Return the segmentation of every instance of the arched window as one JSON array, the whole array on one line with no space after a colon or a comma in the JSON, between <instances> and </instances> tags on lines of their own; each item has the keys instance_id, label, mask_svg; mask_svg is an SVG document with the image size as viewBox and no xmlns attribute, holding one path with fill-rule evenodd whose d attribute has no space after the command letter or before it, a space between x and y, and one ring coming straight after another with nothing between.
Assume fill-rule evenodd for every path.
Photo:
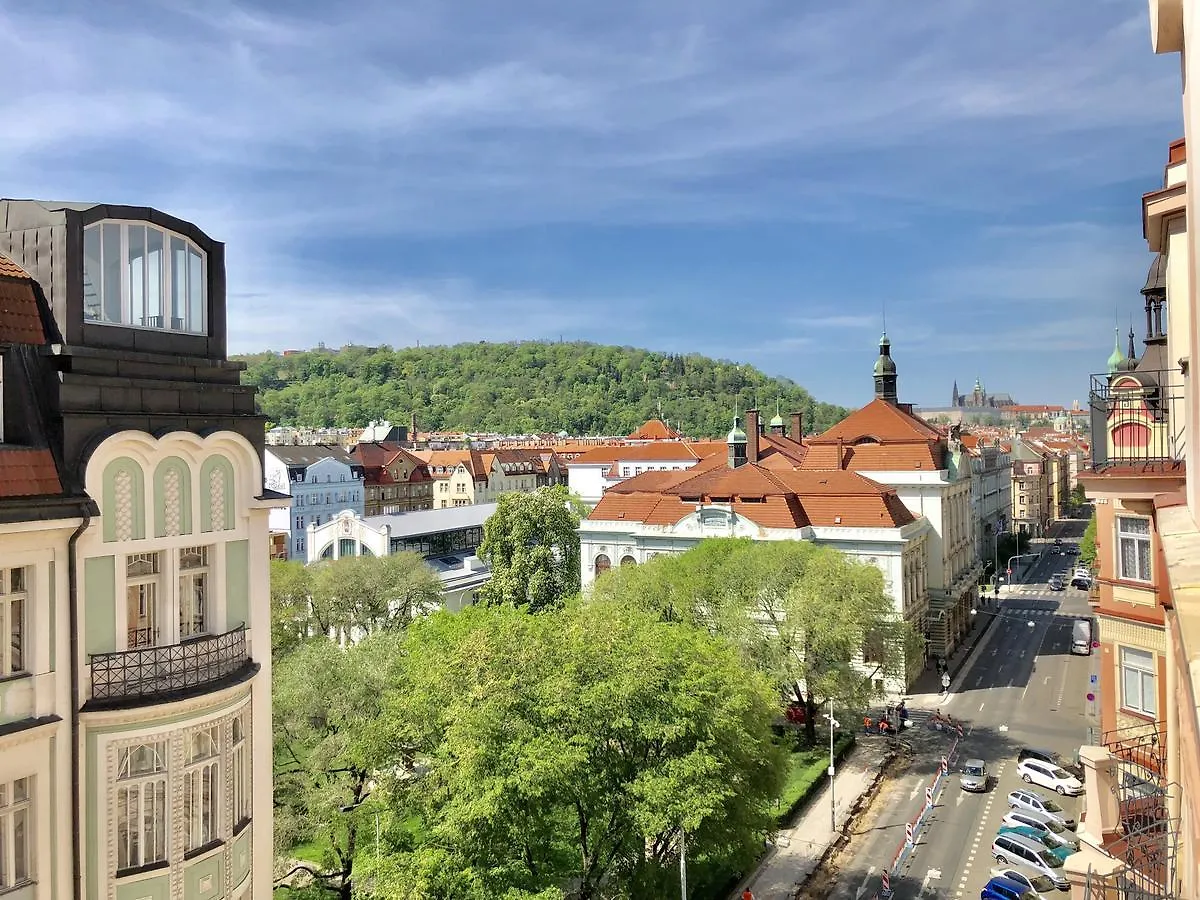
<instances>
[{"instance_id":1,"label":"arched window","mask_svg":"<svg viewBox=\"0 0 1200 900\"><path fill-rule=\"evenodd\" d=\"M234 512L237 506L233 465L224 456L214 455L205 460L201 467L200 482L201 532L233 530L234 526Z\"/></svg>"},{"instance_id":2,"label":"arched window","mask_svg":"<svg viewBox=\"0 0 1200 900\"><path fill-rule=\"evenodd\" d=\"M611 568L611 561L607 555L603 554L599 554L594 561L594 574L596 578Z\"/></svg>"},{"instance_id":3,"label":"arched window","mask_svg":"<svg viewBox=\"0 0 1200 900\"><path fill-rule=\"evenodd\" d=\"M320 559L324 560L328 560L333 558L333 544L331 543L323 549L320 555Z\"/></svg>"},{"instance_id":4,"label":"arched window","mask_svg":"<svg viewBox=\"0 0 1200 900\"><path fill-rule=\"evenodd\" d=\"M620 565L623 566L632 565L636 564L636 560L633 556L629 555L624 555L620 561Z\"/></svg>"},{"instance_id":5,"label":"arched window","mask_svg":"<svg viewBox=\"0 0 1200 900\"><path fill-rule=\"evenodd\" d=\"M343 538L339 540L338 554L340 558L352 557L356 555L357 543L353 538Z\"/></svg>"},{"instance_id":6,"label":"arched window","mask_svg":"<svg viewBox=\"0 0 1200 900\"><path fill-rule=\"evenodd\" d=\"M1113 447L1114 451L1130 451L1134 450L1143 451L1148 448L1150 440L1150 430L1147 425L1135 422L1127 422L1112 428L1111 433Z\"/></svg>"}]
</instances>

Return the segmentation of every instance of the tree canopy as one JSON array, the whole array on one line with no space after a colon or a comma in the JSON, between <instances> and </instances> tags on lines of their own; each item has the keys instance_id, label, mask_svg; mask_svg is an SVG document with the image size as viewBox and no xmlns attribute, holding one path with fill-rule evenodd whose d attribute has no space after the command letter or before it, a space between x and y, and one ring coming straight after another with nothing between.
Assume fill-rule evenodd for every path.
<instances>
[{"instance_id":1,"label":"tree canopy","mask_svg":"<svg viewBox=\"0 0 1200 900\"><path fill-rule=\"evenodd\" d=\"M1097 552L1096 538L1097 534L1097 519L1095 511L1093 511L1079 544L1080 553L1079 558L1081 564L1090 567L1095 563Z\"/></svg>"},{"instance_id":2,"label":"tree canopy","mask_svg":"<svg viewBox=\"0 0 1200 900\"><path fill-rule=\"evenodd\" d=\"M414 749L429 767L415 791L426 838L419 850L387 863L398 876L380 894L391 898L549 896L568 887L575 898L665 896L678 889L678 835L686 829L690 857L744 864L755 858L773 824L773 801L781 787L784 761L769 729L777 710L776 691L768 680L747 670L729 644L687 624L666 622L650 610L575 600L549 615L530 616L510 606L475 607L454 615L439 613L410 626L397 682L388 690L376 735L385 757ZM427 893L414 893L414 877L431 886Z\"/></svg>"},{"instance_id":3,"label":"tree canopy","mask_svg":"<svg viewBox=\"0 0 1200 900\"><path fill-rule=\"evenodd\" d=\"M807 391L787 378L769 377L752 366L690 354L682 355L587 343L516 342L392 349L349 346L337 351L319 349L286 355L267 352L238 357L248 364L241 380L258 388L260 409L272 422L301 426L362 426L370 420L386 418L404 424L415 413L422 429L495 431L507 433L627 434L658 412L685 433L697 437L726 434L735 405L743 409L758 402L765 411L780 401L784 412L803 411L806 428L824 430L844 417L846 409L815 401Z\"/></svg>"},{"instance_id":4,"label":"tree canopy","mask_svg":"<svg viewBox=\"0 0 1200 900\"><path fill-rule=\"evenodd\" d=\"M683 620L723 636L739 648L745 660L783 690L802 698L807 708L806 726L811 740L819 707L831 697L843 707L862 708L880 695L878 683L887 679L904 679L906 667L920 651L920 637L912 626L898 618L879 569L833 549L802 541L753 542L748 539L707 539L683 555L654 557L642 565L616 568L597 579L592 596L595 601L637 602L668 620Z\"/></svg>"},{"instance_id":5,"label":"tree canopy","mask_svg":"<svg viewBox=\"0 0 1200 900\"><path fill-rule=\"evenodd\" d=\"M487 520L478 554L492 566L491 578L481 589L481 598L488 603L503 603L526 608L534 612L560 605L566 598L578 592L580 581L580 545L577 530L583 509L564 486L559 485L525 493L507 493L500 496L496 510Z\"/></svg>"}]
</instances>

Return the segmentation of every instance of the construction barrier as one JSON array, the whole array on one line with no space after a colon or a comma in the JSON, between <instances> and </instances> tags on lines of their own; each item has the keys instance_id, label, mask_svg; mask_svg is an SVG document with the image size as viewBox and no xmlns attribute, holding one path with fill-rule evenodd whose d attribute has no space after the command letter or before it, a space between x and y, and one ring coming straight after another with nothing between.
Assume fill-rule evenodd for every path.
<instances>
[{"instance_id":1,"label":"construction barrier","mask_svg":"<svg viewBox=\"0 0 1200 900\"><path fill-rule=\"evenodd\" d=\"M911 847L914 843L914 824L910 822L905 824L906 843Z\"/></svg>"}]
</instances>

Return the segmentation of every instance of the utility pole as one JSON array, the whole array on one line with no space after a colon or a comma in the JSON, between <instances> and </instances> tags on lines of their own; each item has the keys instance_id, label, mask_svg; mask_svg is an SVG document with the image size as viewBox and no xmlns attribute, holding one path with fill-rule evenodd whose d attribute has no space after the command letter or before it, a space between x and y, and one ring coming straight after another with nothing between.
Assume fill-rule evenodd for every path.
<instances>
[{"instance_id":1,"label":"utility pole","mask_svg":"<svg viewBox=\"0 0 1200 900\"><path fill-rule=\"evenodd\" d=\"M833 714L833 699L832 696L829 700L829 712L827 716L829 722L830 736L830 750L828 772L831 803L830 811L831 817L831 834L835 834L837 830L836 817L836 803L834 777L835 773L835 756L834 743L835 729L840 725L836 721Z\"/></svg>"}]
</instances>

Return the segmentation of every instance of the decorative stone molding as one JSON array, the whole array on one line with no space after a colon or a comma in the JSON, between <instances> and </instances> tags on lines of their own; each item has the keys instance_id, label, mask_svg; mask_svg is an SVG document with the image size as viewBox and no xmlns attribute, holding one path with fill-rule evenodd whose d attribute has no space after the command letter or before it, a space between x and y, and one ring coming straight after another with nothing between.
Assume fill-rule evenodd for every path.
<instances>
[{"instance_id":1,"label":"decorative stone molding","mask_svg":"<svg viewBox=\"0 0 1200 900\"><path fill-rule=\"evenodd\" d=\"M216 531L226 530L225 506L226 502L226 482L224 470L220 468L213 468L209 473L209 494L212 529Z\"/></svg>"},{"instance_id":2,"label":"decorative stone molding","mask_svg":"<svg viewBox=\"0 0 1200 900\"><path fill-rule=\"evenodd\" d=\"M163 499L164 507L164 520L166 536L177 536L182 533L181 524L181 500L182 486L179 469L171 468L165 473L163 481L164 493Z\"/></svg>"},{"instance_id":3,"label":"decorative stone molding","mask_svg":"<svg viewBox=\"0 0 1200 900\"><path fill-rule=\"evenodd\" d=\"M116 473L114 480L114 493L115 505L113 511L116 517L115 530L116 539L121 542L132 540L134 535L133 520L133 475L126 469L122 469Z\"/></svg>"}]
</instances>

